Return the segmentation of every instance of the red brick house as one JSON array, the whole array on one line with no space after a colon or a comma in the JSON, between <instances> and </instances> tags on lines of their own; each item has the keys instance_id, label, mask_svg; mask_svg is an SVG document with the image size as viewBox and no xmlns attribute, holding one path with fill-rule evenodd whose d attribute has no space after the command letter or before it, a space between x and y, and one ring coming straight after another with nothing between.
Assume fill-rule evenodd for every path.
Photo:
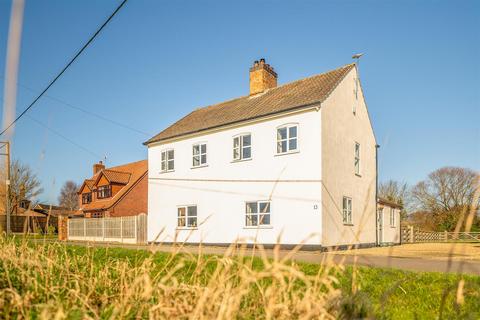
<instances>
[{"instance_id":1,"label":"red brick house","mask_svg":"<svg viewBox=\"0 0 480 320\"><path fill-rule=\"evenodd\" d=\"M114 217L121 216L133 216L142 213L147 213L148 181L148 160L144 160L106 169L102 161L93 165L93 177L86 179L78 191L79 207L81 212L88 218Z\"/></svg>"}]
</instances>

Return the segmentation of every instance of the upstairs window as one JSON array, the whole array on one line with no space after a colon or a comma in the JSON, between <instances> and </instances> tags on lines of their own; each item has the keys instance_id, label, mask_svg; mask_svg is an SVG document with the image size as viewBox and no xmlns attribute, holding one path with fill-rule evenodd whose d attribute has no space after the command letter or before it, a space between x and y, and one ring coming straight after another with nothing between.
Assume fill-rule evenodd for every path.
<instances>
[{"instance_id":1,"label":"upstairs window","mask_svg":"<svg viewBox=\"0 0 480 320\"><path fill-rule=\"evenodd\" d=\"M205 144L194 144L192 148L192 166L195 167L203 166L207 164L207 145Z\"/></svg>"},{"instance_id":2,"label":"upstairs window","mask_svg":"<svg viewBox=\"0 0 480 320\"><path fill-rule=\"evenodd\" d=\"M233 159L237 161L242 160L251 159L252 152L251 149L251 134L242 134L244 135L240 135L233 138Z\"/></svg>"},{"instance_id":3,"label":"upstairs window","mask_svg":"<svg viewBox=\"0 0 480 320\"><path fill-rule=\"evenodd\" d=\"M287 153L289 152L296 151L298 147L298 136L297 138L298 126L296 125L286 125L281 127L277 128L277 154Z\"/></svg>"},{"instance_id":4,"label":"upstairs window","mask_svg":"<svg viewBox=\"0 0 480 320\"><path fill-rule=\"evenodd\" d=\"M196 204L191 206L181 206L177 208L177 226L180 228L196 228L197 226L197 208Z\"/></svg>"},{"instance_id":5,"label":"upstairs window","mask_svg":"<svg viewBox=\"0 0 480 320\"><path fill-rule=\"evenodd\" d=\"M92 193L90 192L86 193L83 193L82 196L82 204L87 204L91 202L92 200Z\"/></svg>"},{"instance_id":6,"label":"upstairs window","mask_svg":"<svg viewBox=\"0 0 480 320\"><path fill-rule=\"evenodd\" d=\"M246 217L245 224L247 227L256 226L269 226L271 221L270 220L270 202L266 201L257 201L253 202L246 202Z\"/></svg>"},{"instance_id":7,"label":"upstairs window","mask_svg":"<svg viewBox=\"0 0 480 320\"><path fill-rule=\"evenodd\" d=\"M390 208L390 225L391 227L395 227L396 225L395 209L394 208Z\"/></svg>"},{"instance_id":8,"label":"upstairs window","mask_svg":"<svg viewBox=\"0 0 480 320\"><path fill-rule=\"evenodd\" d=\"M162 151L161 156L161 172L173 171L174 169L174 151L173 149L170 149Z\"/></svg>"},{"instance_id":9,"label":"upstairs window","mask_svg":"<svg viewBox=\"0 0 480 320\"><path fill-rule=\"evenodd\" d=\"M343 224L351 225L352 223L352 199L348 197L343 197Z\"/></svg>"},{"instance_id":10,"label":"upstairs window","mask_svg":"<svg viewBox=\"0 0 480 320\"><path fill-rule=\"evenodd\" d=\"M111 185L106 185L102 186L99 186L97 190L97 198L100 199L111 197L112 194Z\"/></svg>"},{"instance_id":11,"label":"upstairs window","mask_svg":"<svg viewBox=\"0 0 480 320\"><path fill-rule=\"evenodd\" d=\"M354 163L355 173L356 175L360 175L360 145L359 143L355 143L354 156Z\"/></svg>"}]
</instances>

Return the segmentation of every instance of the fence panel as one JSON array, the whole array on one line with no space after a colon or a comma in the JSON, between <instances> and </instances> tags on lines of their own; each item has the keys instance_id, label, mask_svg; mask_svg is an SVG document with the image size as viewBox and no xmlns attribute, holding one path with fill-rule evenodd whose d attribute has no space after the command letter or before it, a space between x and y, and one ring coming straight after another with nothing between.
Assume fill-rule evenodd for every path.
<instances>
[{"instance_id":1,"label":"fence panel","mask_svg":"<svg viewBox=\"0 0 480 320\"><path fill-rule=\"evenodd\" d=\"M409 243L440 242L480 242L480 232L449 232L445 231L441 232L433 231L425 231L416 229L412 226L407 226L402 229L401 233L402 237L402 243Z\"/></svg>"},{"instance_id":2,"label":"fence panel","mask_svg":"<svg viewBox=\"0 0 480 320\"><path fill-rule=\"evenodd\" d=\"M146 243L146 237L147 223L146 214L141 214L137 216L100 218L83 218L69 219L68 224L68 240L84 241L138 243Z\"/></svg>"}]
</instances>

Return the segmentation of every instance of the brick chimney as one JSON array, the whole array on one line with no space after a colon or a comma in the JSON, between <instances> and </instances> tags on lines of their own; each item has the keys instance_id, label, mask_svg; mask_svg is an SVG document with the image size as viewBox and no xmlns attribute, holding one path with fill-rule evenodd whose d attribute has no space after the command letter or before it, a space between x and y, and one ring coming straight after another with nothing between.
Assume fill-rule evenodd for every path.
<instances>
[{"instance_id":1,"label":"brick chimney","mask_svg":"<svg viewBox=\"0 0 480 320\"><path fill-rule=\"evenodd\" d=\"M250 95L254 95L262 92L268 89L277 87L277 74L274 70L270 65L265 63L265 59L261 58L260 61L254 61L253 65L250 69Z\"/></svg>"},{"instance_id":2,"label":"brick chimney","mask_svg":"<svg viewBox=\"0 0 480 320\"><path fill-rule=\"evenodd\" d=\"M99 161L99 163L95 163L93 166L93 173L94 175L100 171L106 168L105 167L105 166L102 161Z\"/></svg>"}]
</instances>

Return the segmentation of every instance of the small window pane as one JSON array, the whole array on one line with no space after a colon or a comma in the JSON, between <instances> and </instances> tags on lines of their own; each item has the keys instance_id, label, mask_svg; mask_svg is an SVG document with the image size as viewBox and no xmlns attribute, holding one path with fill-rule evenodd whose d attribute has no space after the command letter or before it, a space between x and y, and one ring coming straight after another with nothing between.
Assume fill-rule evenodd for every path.
<instances>
[{"instance_id":1,"label":"small window pane","mask_svg":"<svg viewBox=\"0 0 480 320\"><path fill-rule=\"evenodd\" d=\"M207 152L207 148L206 144L202 144L201 147L201 153L203 154Z\"/></svg>"},{"instance_id":2,"label":"small window pane","mask_svg":"<svg viewBox=\"0 0 480 320\"><path fill-rule=\"evenodd\" d=\"M182 207L178 208L178 216L180 217L184 217L186 213L186 209L185 207Z\"/></svg>"},{"instance_id":3,"label":"small window pane","mask_svg":"<svg viewBox=\"0 0 480 320\"><path fill-rule=\"evenodd\" d=\"M242 137L243 139L243 146L250 146L251 144L251 135L246 135Z\"/></svg>"},{"instance_id":4,"label":"small window pane","mask_svg":"<svg viewBox=\"0 0 480 320\"><path fill-rule=\"evenodd\" d=\"M269 213L270 211L270 203L266 202L260 202L259 205L259 213Z\"/></svg>"},{"instance_id":5,"label":"small window pane","mask_svg":"<svg viewBox=\"0 0 480 320\"><path fill-rule=\"evenodd\" d=\"M242 157L243 159L247 159L251 157L251 148L249 147L245 147L247 148L243 148Z\"/></svg>"},{"instance_id":6,"label":"small window pane","mask_svg":"<svg viewBox=\"0 0 480 320\"><path fill-rule=\"evenodd\" d=\"M260 213L259 218L260 225L270 225L270 214L261 214Z\"/></svg>"},{"instance_id":7,"label":"small window pane","mask_svg":"<svg viewBox=\"0 0 480 320\"><path fill-rule=\"evenodd\" d=\"M295 126L291 127L289 129L289 138L297 137L297 127Z\"/></svg>"},{"instance_id":8,"label":"small window pane","mask_svg":"<svg viewBox=\"0 0 480 320\"><path fill-rule=\"evenodd\" d=\"M168 170L174 170L174 162L173 160L169 160L168 163Z\"/></svg>"},{"instance_id":9,"label":"small window pane","mask_svg":"<svg viewBox=\"0 0 480 320\"><path fill-rule=\"evenodd\" d=\"M188 209L188 216L196 216L197 214L197 207L195 206L189 206Z\"/></svg>"},{"instance_id":10,"label":"small window pane","mask_svg":"<svg viewBox=\"0 0 480 320\"><path fill-rule=\"evenodd\" d=\"M206 164L207 160L207 158L206 154L202 154L204 155L201 155L201 164Z\"/></svg>"},{"instance_id":11,"label":"small window pane","mask_svg":"<svg viewBox=\"0 0 480 320\"><path fill-rule=\"evenodd\" d=\"M198 145L194 145L193 148L193 155L198 155L200 151L200 146Z\"/></svg>"},{"instance_id":12,"label":"small window pane","mask_svg":"<svg viewBox=\"0 0 480 320\"><path fill-rule=\"evenodd\" d=\"M287 139L287 128L283 127L285 128L281 128L277 129L277 139L279 140L283 139Z\"/></svg>"},{"instance_id":13,"label":"small window pane","mask_svg":"<svg viewBox=\"0 0 480 320\"><path fill-rule=\"evenodd\" d=\"M193 157L193 166L199 166L200 163L199 162L200 160L198 156L194 156L196 157Z\"/></svg>"},{"instance_id":14,"label":"small window pane","mask_svg":"<svg viewBox=\"0 0 480 320\"><path fill-rule=\"evenodd\" d=\"M235 159L239 159L240 157L240 152L239 148L235 148L233 151L233 158Z\"/></svg>"},{"instance_id":15,"label":"small window pane","mask_svg":"<svg viewBox=\"0 0 480 320\"><path fill-rule=\"evenodd\" d=\"M257 203L255 202L249 202L247 203L246 204L246 212L249 213L257 213Z\"/></svg>"},{"instance_id":16,"label":"small window pane","mask_svg":"<svg viewBox=\"0 0 480 320\"><path fill-rule=\"evenodd\" d=\"M190 227L196 227L197 225L197 218L195 217L188 217L187 222L188 222L187 226Z\"/></svg>"},{"instance_id":17,"label":"small window pane","mask_svg":"<svg viewBox=\"0 0 480 320\"><path fill-rule=\"evenodd\" d=\"M237 137L235 139L234 137L233 144L234 148L235 148L239 147L240 143L240 139L241 138Z\"/></svg>"},{"instance_id":18,"label":"small window pane","mask_svg":"<svg viewBox=\"0 0 480 320\"><path fill-rule=\"evenodd\" d=\"M161 155L161 160L164 161L166 157L166 152L162 152Z\"/></svg>"},{"instance_id":19,"label":"small window pane","mask_svg":"<svg viewBox=\"0 0 480 320\"><path fill-rule=\"evenodd\" d=\"M256 215L246 215L246 226L257 226L258 224L258 216Z\"/></svg>"},{"instance_id":20,"label":"small window pane","mask_svg":"<svg viewBox=\"0 0 480 320\"><path fill-rule=\"evenodd\" d=\"M166 169L166 163L167 162L163 161L161 163L161 171L165 171Z\"/></svg>"},{"instance_id":21,"label":"small window pane","mask_svg":"<svg viewBox=\"0 0 480 320\"><path fill-rule=\"evenodd\" d=\"M295 139L290 139L289 142L289 150L296 150L297 148L297 140Z\"/></svg>"},{"instance_id":22,"label":"small window pane","mask_svg":"<svg viewBox=\"0 0 480 320\"><path fill-rule=\"evenodd\" d=\"M287 152L287 141L283 141L281 142L280 143L280 151L281 153L286 152Z\"/></svg>"},{"instance_id":23,"label":"small window pane","mask_svg":"<svg viewBox=\"0 0 480 320\"><path fill-rule=\"evenodd\" d=\"M171 160L169 159L174 159L174 150L169 150L168 153L168 159Z\"/></svg>"}]
</instances>

